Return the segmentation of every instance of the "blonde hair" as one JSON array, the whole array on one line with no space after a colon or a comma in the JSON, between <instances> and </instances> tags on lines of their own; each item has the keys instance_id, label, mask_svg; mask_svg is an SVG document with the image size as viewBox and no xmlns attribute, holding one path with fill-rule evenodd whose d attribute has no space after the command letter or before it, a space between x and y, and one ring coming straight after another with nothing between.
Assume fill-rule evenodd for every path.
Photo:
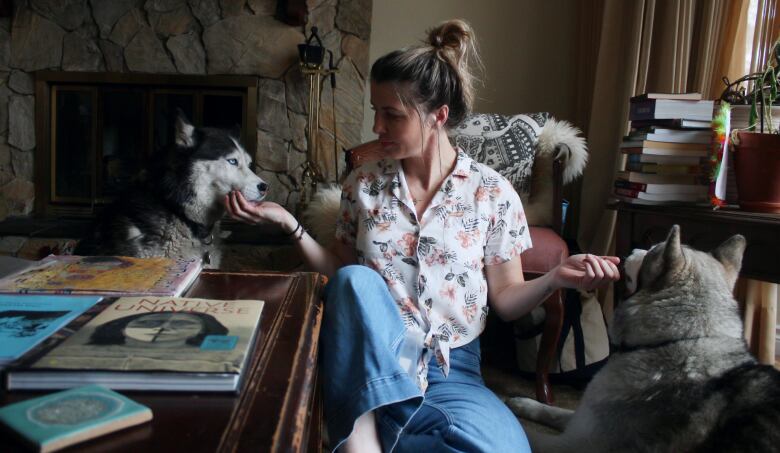
<instances>
[{"instance_id":1,"label":"blonde hair","mask_svg":"<svg viewBox=\"0 0 780 453\"><path fill-rule=\"evenodd\" d=\"M468 23L459 19L454 19L442 23L428 31L428 39L426 44L392 52L376 60L371 69L371 80L377 83L393 83L403 103L414 106L421 115L444 105L449 106L449 117L445 127L452 128L462 122L471 111L475 97L474 86L478 79L472 68L472 64L481 69L475 35Z\"/></svg>"}]
</instances>

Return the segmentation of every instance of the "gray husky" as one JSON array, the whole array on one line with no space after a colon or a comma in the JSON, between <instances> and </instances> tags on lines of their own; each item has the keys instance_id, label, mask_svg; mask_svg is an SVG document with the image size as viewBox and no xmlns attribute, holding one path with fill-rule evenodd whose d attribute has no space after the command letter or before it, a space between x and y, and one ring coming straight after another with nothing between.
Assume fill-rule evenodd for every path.
<instances>
[{"instance_id":1,"label":"gray husky","mask_svg":"<svg viewBox=\"0 0 780 453\"><path fill-rule=\"evenodd\" d=\"M617 307L610 333L616 351L587 387L576 411L547 406L527 398L513 398L507 402L518 416L546 424L563 432L557 436L529 432L532 450L540 452L645 452L780 451L780 373L771 366L759 365L747 350L737 306L731 294L741 265L746 240L740 235L733 236L709 254L681 245L679 227L674 226L665 242L656 245L648 251L635 251L626 262L626 267L639 270L635 276L626 275L627 286L637 291Z\"/></svg>"},{"instance_id":2,"label":"gray husky","mask_svg":"<svg viewBox=\"0 0 780 453\"><path fill-rule=\"evenodd\" d=\"M202 258L206 267L219 268L221 259L219 222L225 213L224 196L233 190L239 190L248 201L261 201L266 194L267 184L251 170L251 158L238 142L238 132L212 128L196 128L179 112L175 130L175 144L137 184L104 210L92 232L79 243L74 253L78 255L112 255L144 257Z\"/></svg>"}]
</instances>

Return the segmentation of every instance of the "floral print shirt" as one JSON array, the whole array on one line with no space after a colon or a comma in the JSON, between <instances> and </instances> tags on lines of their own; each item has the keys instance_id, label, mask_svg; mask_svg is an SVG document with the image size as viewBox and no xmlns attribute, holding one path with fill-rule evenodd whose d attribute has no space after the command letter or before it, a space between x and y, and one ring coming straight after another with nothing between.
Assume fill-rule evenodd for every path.
<instances>
[{"instance_id":1,"label":"floral print shirt","mask_svg":"<svg viewBox=\"0 0 780 453\"><path fill-rule=\"evenodd\" d=\"M487 313L487 283L484 267L505 262L519 255L531 245L526 219L519 197L509 182L492 169L471 159L459 149L454 171L444 181L422 216L418 218L400 161L382 160L368 163L354 170L343 183L340 215L336 227L336 239L355 248L358 262L376 270L386 281L409 334L420 339L422 352L417 361L417 384L424 391L427 387L427 365L432 353L446 376L449 371L449 349L467 344L478 337L484 329Z\"/></svg>"}]
</instances>

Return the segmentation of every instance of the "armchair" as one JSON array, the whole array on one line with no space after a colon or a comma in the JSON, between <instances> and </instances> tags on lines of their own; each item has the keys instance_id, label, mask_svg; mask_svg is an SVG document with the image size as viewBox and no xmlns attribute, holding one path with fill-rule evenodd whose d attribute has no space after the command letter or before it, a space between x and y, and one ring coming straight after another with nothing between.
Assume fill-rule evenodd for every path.
<instances>
[{"instance_id":1,"label":"armchair","mask_svg":"<svg viewBox=\"0 0 780 453\"><path fill-rule=\"evenodd\" d=\"M546 273L562 262L569 254L568 247L560 235L562 226L562 186L581 174L587 159L585 140L577 135L581 132L564 122L554 120L548 113L508 116L492 114L475 114L466 119L462 125L450 132L450 140L473 158L497 170L511 182L523 200L533 247L522 254L523 272L526 279L536 278ZM563 291L557 291L543 302L545 321L536 363L536 394L539 401L549 404L554 403L549 381L549 370L556 356L563 319ZM483 337L483 358L486 363L514 360L514 335L510 324L502 322L493 315L488 317L488 326ZM380 157L372 154L371 148L359 146L348 151L346 156L348 170Z\"/></svg>"}]
</instances>

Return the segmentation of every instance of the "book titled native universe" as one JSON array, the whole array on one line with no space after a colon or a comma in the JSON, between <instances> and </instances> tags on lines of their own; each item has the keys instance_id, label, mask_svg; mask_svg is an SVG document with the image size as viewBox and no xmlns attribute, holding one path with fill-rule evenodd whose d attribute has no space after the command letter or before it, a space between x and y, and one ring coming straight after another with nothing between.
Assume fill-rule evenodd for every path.
<instances>
[{"instance_id":1,"label":"book titled native universe","mask_svg":"<svg viewBox=\"0 0 780 453\"><path fill-rule=\"evenodd\" d=\"M179 296L197 278L202 266L201 259L142 258L110 256L84 256L52 255L45 258L36 266L6 277L0 280L0 293L51 294L92 294L110 296L139 296L144 295L167 296Z\"/></svg>"},{"instance_id":2,"label":"book titled native universe","mask_svg":"<svg viewBox=\"0 0 780 453\"><path fill-rule=\"evenodd\" d=\"M172 297L125 297L117 300L64 341L31 363L10 370L7 374L8 389L55 389L70 388L87 383L100 384L116 390L215 391L237 391L254 343L264 302L256 300L216 300Z\"/></svg>"},{"instance_id":3,"label":"book titled native universe","mask_svg":"<svg viewBox=\"0 0 780 453\"><path fill-rule=\"evenodd\" d=\"M23 401L0 408L0 422L15 432L25 443L43 453L54 451L115 431L152 420L152 413L149 408L101 386L90 385Z\"/></svg>"}]
</instances>

